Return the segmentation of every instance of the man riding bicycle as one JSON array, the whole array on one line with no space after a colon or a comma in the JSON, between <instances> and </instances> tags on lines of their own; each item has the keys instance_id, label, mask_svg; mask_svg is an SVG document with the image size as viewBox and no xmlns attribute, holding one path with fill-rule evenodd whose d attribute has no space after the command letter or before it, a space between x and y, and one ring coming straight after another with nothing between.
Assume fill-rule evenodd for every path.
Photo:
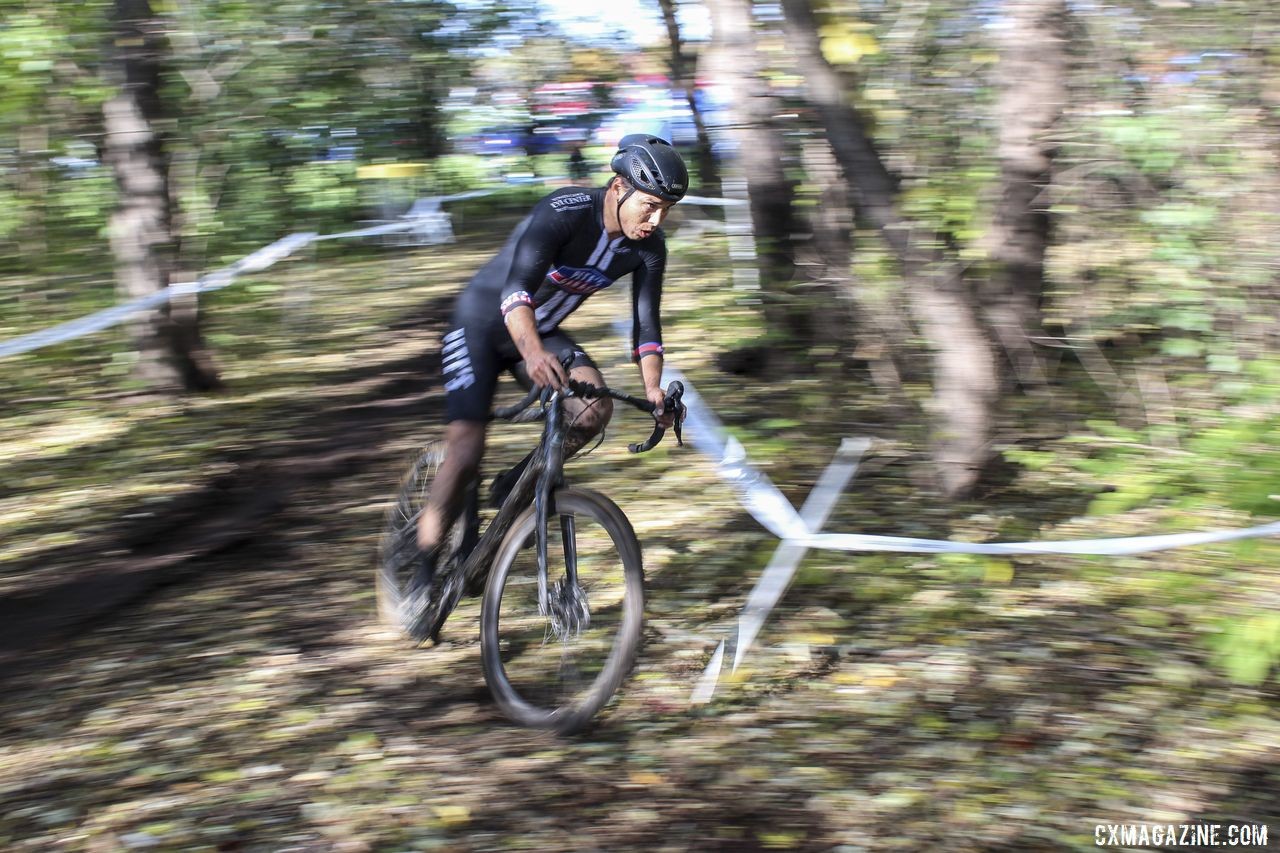
<instances>
[{"instance_id":1,"label":"man riding bicycle","mask_svg":"<svg viewBox=\"0 0 1280 853\"><path fill-rule=\"evenodd\" d=\"M523 384L562 390L569 378L602 386L605 381L593 361L559 326L589 296L631 273L633 313L632 354L639 367L647 398L662 412L664 392L661 386L663 355L659 309L667 253L661 223L687 190L689 175L681 157L667 141L643 133L624 136L610 164L615 174L603 188L562 187L543 198L514 230L499 253L475 274L456 302L450 331L443 338L442 365L446 391L445 454L418 525L418 543L422 554L400 612L403 627L414 639L424 640L429 624L429 588L441 539L460 513L465 487L477 476L484 451L488 419L500 372L510 370ZM607 425L613 412L610 400L566 399L566 410L573 424L565 443L566 457L576 452ZM519 465L494 485L497 496L521 473ZM664 426L672 426L672 414L654 414ZM560 358L571 353L567 372Z\"/></svg>"}]
</instances>

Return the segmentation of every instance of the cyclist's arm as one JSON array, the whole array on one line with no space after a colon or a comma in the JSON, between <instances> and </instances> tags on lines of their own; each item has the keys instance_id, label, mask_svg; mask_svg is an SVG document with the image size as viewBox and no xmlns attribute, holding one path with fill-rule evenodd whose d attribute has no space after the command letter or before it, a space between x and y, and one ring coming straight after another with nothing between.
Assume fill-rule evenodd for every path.
<instances>
[{"instance_id":1,"label":"cyclist's arm","mask_svg":"<svg viewBox=\"0 0 1280 853\"><path fill-rule=\"evenodd\" d=\"M663 352L660 308L666 257L665 244L659 244L658 249L644 254L642 264L633 273L632 288L633 310L632 339L634 360L638 363L647 399L660 407L665 397L661 383L663 366Z\"/></svg>"},{"instance_id":2,"label":"cyclist's arm","mask_svg":"<svg viewBox=\"0 0 1280 853\"><path fill-rule=\"evenodd\" d=\"M542 281L557 251L570 237L569 220L546 205L544 200L531 213L514 248L509 272L502 293L500 308L505 324L533 382L541 386L562 387L567 377L555 356L544 348L536 326L533 295Z\"/></svg>"},{"instance_id":3,"label":"cyclist's arm","mask_svg":"<svg viewBox=\"0 0 1280 853\"><path fill-rule=\"evenodd\" d=\"M524 363L531 381L537 386L562 388L567 379L566 374L557 357L545 349L537 329L534 311L530 305L520 305L505 314L504 321L511 337Z\"/></svg>"}]
</instances>

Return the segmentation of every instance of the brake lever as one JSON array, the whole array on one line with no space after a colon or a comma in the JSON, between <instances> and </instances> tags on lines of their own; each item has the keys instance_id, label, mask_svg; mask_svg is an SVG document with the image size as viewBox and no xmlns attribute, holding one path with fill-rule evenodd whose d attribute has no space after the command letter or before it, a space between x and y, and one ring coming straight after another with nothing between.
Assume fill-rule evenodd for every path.
<instances>
[{"instance_id":1,"label":"brake lever","mask_svg":"<svg viewBox=\"0 0 1280 853\"><path fill-rule=\"evenodd\" d=\"M680 381L674 380L669 384L664 401L664 413L674 411L675 417L673 428L677 440L678 446L683 447L682 432L682 424L687 412L687 408L682 401L684 386Z\"/></svg>"},{"instance_id":2,"label":"brake lever","mask_svg":"<svg viewBox=\"0 0 1280 853\"><path fill-rule=\"evenodd\" d=\"M684 390L683 383L674 380L668 387L664 400L662 414L674 412L676 416L673 426L679 446L683 446L681 425L687 411L681 400ZM635 443L628 445L628 450L633 453L640 453L650 450L659 443L665 434L666 428L659 423L655 423L654 429L649 439L642 443Z\"/></svg>"}]
</instances>

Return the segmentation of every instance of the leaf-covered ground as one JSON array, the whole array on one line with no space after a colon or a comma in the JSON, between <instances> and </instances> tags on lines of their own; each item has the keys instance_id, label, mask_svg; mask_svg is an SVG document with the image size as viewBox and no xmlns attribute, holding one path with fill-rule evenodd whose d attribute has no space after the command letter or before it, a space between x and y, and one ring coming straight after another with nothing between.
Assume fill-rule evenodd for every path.
<instances>
[{"instance_id":1,"label":"leaf-covered ground","mask_svg":"<svg viewBox=\"0 0 1280 853\"><path fill-rule=\"evenodd\" d=\"M231 390L215 397L142 404L103 393L125 357L103 357L88 345L62 360L25 361L26 378L9 386L0 492L0 638L0 846L9 850L1024 850L1093 849L1096 824L1239 820L1280 829L1280 722L1266 616L1280 600L1275 542L1246 543L1136 558L1023 560L810 554L742 669L723 680L710 704L691 705L690 694L776 544L743 510L705 457L669 446L637 459L623 445L648 431L641 419L619 413L604 445L570 469L624 506L644 543L649 594L645 645L637 669L592 732L564 739L509 726L492 705L480 674L476 601L465 602L436 648L416 649L375 621L372 573L377 528L400 468L436 426L442 400L432 360L451 295L485 254L484 242L410 253L296 259L211 302L208 330ZM1063 437L1040 441L1002 483L968 505L946 506L921 483L917 435L883 414L882 400L859 378L815 370L772 385L718 372L715 354L755 334L754 306L735 291L715 249L686 244L667 296L672 354L764 469L798 504L844 435L874 435L878 440L828 529L978 539L1120 535L1250 523L1237 509L1157 499L1146 510L1089 514L1103 484L1072 460L1092 453ZM610 323L626 299L605 293L572 326L619 386L635 381ZM494 466L517 457L535 434L513 427L494 437ZM1263 678L1250 677L1248 651L1262 655Z\"/></svg>"}]
</instances>

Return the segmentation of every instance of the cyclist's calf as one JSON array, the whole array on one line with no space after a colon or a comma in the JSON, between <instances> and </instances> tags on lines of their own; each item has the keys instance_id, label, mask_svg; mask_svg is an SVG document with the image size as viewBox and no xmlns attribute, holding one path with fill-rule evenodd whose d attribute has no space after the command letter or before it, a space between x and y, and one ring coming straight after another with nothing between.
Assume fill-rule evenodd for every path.
<instances>
[{"instance_id":1,"label":"cyclist's calf","mask_svg":"<svg viewBox=\"0 0 1280 853\"><path fill-rule=\"evenodd\" d=\"M420 548L428 549L440 543L444 533L461 512L465 487L477 476L485 448L486 424L467 421L452 421L446 426L445 453L430 490L428 501L419 521L418 539Z\"/></svg>"}]
</instances>

